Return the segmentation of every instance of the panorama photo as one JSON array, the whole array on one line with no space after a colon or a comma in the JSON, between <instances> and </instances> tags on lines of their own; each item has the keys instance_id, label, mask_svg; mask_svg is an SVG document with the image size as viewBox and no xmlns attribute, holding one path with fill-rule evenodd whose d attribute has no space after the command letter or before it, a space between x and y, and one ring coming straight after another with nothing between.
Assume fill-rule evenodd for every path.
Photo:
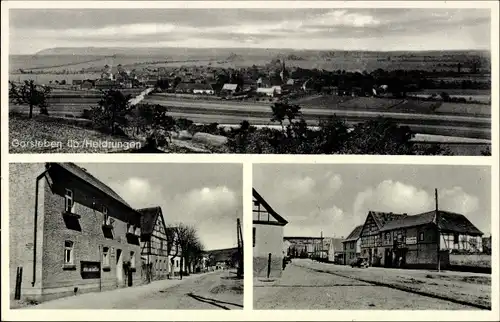
<instances>
[{"instance_id":1,"label":"panorama photo","mask_svg":"<svg viewBox=\"0 0 500 322\"><path fill-rule=\"evenodd\" d=\"M237 9L156 8L111 9L9 9L9 152L14 153L96 153L119 152L146 153L339 154L446 155L491 155L491 9L417 8L325 8L321 9L289 8Z\"/></svg>"}]
</instances>

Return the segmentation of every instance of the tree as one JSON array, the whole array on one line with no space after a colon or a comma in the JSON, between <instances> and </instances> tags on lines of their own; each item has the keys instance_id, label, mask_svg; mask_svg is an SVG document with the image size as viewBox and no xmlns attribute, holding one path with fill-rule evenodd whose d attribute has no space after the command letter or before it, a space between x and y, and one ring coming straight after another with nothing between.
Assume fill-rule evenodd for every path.
<instances>
[{"instance_id":1,"label":"tree","mask_svg":"<svg viewBox=\"0 0 500 322\"><path fill-rule=\"evenodd\" d=\"M170 262L168 278L170 278L170 276L174 274L173 268L174 269L175 258L179 255L180 247L176 233L177 231L175 226L168 226L166 230L167 246L167 253L170 258Z\"/></svg>"},{"instance_id":2,"label":"tree","mask_svg":"<svg viewBox=\"0 0 500 322\"><path fill-rule=\"evenodd\" d=\"M197 231L194 227L185 225L183 224L179 224L174 228L181 253L181 263L180 278L182 279L184 267L185 265L188 266L192 263L193 259L201 255L203 251L203 247L197 235Z\"/></svg>"},{"instance_id":3,"label":"tree","mask_svg":"<svg viewBox=\"0 0 500 322\"><path fill-rule=\"evenodd\" d=\"M162 78L158 80L155 86L155 87L159 88L163 90L169 89L169 84L170 86L168 79Z\"/></svg>"},{"instance_id":4,"label":"tree","mask_svg":"<svg viewBox=\"0 0 500 322\"><path fill-rule=\"evenodd\" d=\"M159 105L142 104L136 107L136 120L137 132L141 131L146 132L147 145L152 148L167 146L171 140L171 131L176 131L177 128L175 119L168 115L168 110L165 106Z\"/></svg>"},{"instance_id":5,"label":"tree","mask_svg":"<svg viewBox=\"0 0 500 322\"><path fill-rule=\"evenodd\" d=\"M291 125L293 121L301 115L300 106L296 105L291 105L287 103L279 102L274 104L271 107L273 115L270 122L277 122L281 125L283 132L285 132L284 123L285 119L289 120L289 125Z\"/></svg>"},{"instance_id":6,"label":"tree","mask_svg":"<svg viewBox=\"0 0 500 322\"><path fill-rule=\"evenodd\" d=\"M117 130L122 126L127 124L126 116L131 112L130 107L130 103L131 95L125 95L120 91L111 89L111 90L105 92L99 102L97 107L92 108L91 112L93 121L101 130L108 131L112 134L117 134Z\"/></svg>"},{"instance_id":7,"label":"tree","mask_svg":"<svg viewBox=\"0 0 500 322\"><path fill-rule=\"evenodd\" d=\"M50 87L38 85L35 84L34 80L27 80L21 85L17 85L13 82L9 82L10 86L9 93L9 97L14 104L21 105L28 105L30 109L29 112L29 118L32 118L33 114L33 108L36 107L40 108L40 114L48 115L48 105L47 98L51 91Z\"/></svg>"}]
</instances>

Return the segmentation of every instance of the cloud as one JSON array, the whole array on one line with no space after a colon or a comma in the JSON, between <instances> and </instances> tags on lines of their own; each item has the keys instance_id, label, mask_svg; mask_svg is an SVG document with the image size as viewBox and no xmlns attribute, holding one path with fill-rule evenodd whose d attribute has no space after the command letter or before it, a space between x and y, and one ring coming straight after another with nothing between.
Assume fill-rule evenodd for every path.
<instances>
[{"instance_id":1,"label":"cloud","mask_svg":"<svg viewBox=\"0 0 500 322\"><path fill-rule=\"evenodd\" d=\"M178 195L172 200L172 204L170 208L172 212L176 212L180 215L178 219L190 220L192 224L201 223L205 221L215 222L218 219L226 217L235 217L237 208L240 202L238 202L236 193L224 186L219 186L215 187L205 187L198 189L194 189L185 194Z\"/></svg>"},{"instance_id":2,"label":"cloud","mask_svg":"<svg viewBox=\"0 0 500 322\"><path fill-rule=\"evenodd\" d=\"M390 180L386 180L374 187L369 188L357 194L354 203L353 209L354 214L359 220L359 225L363 222L369 210L376 211L402 213L413 215L435 209L435 201L433 191L424 190L402 182ZM473 213L479 209L479 198L468 193L461 187L439 189L439 208L443 210L455 212L466 215Z\"/></svg>"},{"instance_id":3,"label":"cloud","mask_svg":"<svg viewBox=\"0 0 500 322\"><path fill-rule=\"evenodd\" d=\"M124 46L132 44L155 46L156 42L172 41L177 46L207 46L205 42L217 47L227 47L250 46L262 48L276 48L333 49L332 38L346 49L393 50L401 45L434 49L446 49L442 46L469 48L469 46L484 48L489 46L489 29L490 15L489 10L457 9L299 9L145 9L141 10L121 9L64 10L12 10L10 18L11 45L17 51L33 47L32 41L44 41L36 47L46 47L62 46L72 41L72 46L92 46L92 42L101 46ZM405 38L412 36L415 40Z\"/></svg>"},{"instance_id":4,"label":"cloud","mask_svg":"<svg viewBox=\"0 0 500 322\"><path fill-rule=\"evenodd\" d=\"M163 198L161 198L161 188L153 185L147 180L142 178L132 177L123 182L115 182L110 184L110 187L114 190L128 203L135 208L141 208L146 207L157 206L159 201Z\"/></svg>"},{"instance_id":5,"label":"cloud","mask_svg":"<svg viewBox=\"0 0 500 322\"><path fill-rule=\"evenodd\" d=\"M461 187L456 186L450 189L444 189L439 192L439 207L444 210L448 210L454 212L466 215L471 214L477 211L480 206L478 197L469 194Z\"/></svg>"},{"instance_id":6,"label":"cloud","mask_svg":"<svg viewBox=\"0 0 500 322\"><path fill-rule=\"evenodd\" d=\"M196 227L205 247L211 249L225 247L232 247L236 245L236 225L236 218L242 216L242 199L240 194L223 185L208 186L192 189L183 193L179 193L174 195L165 193L160 186L155 185L143 178L132 177L123 182L113 182L109 186L134 208L140 208L156 206L160 205L167 225L173 225L181 223Z\"/></svg>"}]
</instances>

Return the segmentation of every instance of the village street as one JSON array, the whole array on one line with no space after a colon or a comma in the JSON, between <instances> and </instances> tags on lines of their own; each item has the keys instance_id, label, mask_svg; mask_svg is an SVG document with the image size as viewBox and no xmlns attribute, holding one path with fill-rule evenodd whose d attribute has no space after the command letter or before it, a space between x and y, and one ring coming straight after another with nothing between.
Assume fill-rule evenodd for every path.
<instances>
[{"instance_id":1,"label":"village street","mask_svg":"<svg viewBox=\"0 0 500 322\"><path fill-rule=\"evenodd\" d=\"M366 269L352 268L348 266L318 263L310 260L295 259L292 263L288 264L281 278L269 282L264 279L254 279L254 309L393 309L404 309L453 310L462 309L467 311L476 307L454 303L450 301L429 296L421 295L399 289L403 284L413 286L422 284L425 292L432 292L439 289L453 297L459 298L459 294L470 294L472 298L464 299L472 302L487 303L491 292L487 277L481 276L475 276L476 282L462 282L472 275L465 273L449 274L429 273L429 271L401 270L395 270L371 267ZM390 281L386 285L392 283L393 287L388 287L376 282ZM433 281L427 282L423 279L427 277Z\"/></svg>"},{"instance_id":2,"label":"village street","mask_svg":"<svg viewBox=\"0 0 500 322\"><path fill-rule=\"evenodd\" d=\"M234 272L227 270L221 270L214 272L193 275L184 277L182 281L177 277L171 280L154 281L150 284L134 287L97 293L89 293L76 296L49 301L32 307L34 309L185 309L243 309L243 280L236 279Z\"/></svg>"}]
</instances>

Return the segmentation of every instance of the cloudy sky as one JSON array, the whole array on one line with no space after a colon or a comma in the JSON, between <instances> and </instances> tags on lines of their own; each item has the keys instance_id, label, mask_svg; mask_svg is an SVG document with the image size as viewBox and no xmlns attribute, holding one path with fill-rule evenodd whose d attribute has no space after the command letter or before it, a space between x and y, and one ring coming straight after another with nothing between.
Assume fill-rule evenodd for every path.
<instances>
[{"instance_id":1,"label":"cloudy sky","mask_svg":"<svg viewBox=\"0 0 500 322\"><path fill-rule=\"evenodd\" d=\"M320 236L321 231L327 236L346 237L355 226L363 224L369 210L399 213L407 213L413 215L435 209L434 188L438 188L439 200L439 208L463 214L487 236L491 231L491 184L489 167L457 166L377 165L346 165L260 164L253 167L253 186L279 214L290 222L285 228L285 236Z\"/></svg>"},{"instance_id":2,"label":"cloudy sky","mask_svg":"<svg viewBox=\"0 0 500 322\"><path fill-rule=\"evenodd\" d=\"M236 218L242 218L242 166L238 164L140 164L115 163L111 164L101 163L84 163L79 165L85 168L93 175L109 186L134 208L161 206L166 224L182 223L195 226L199 230L199 235L207 250L233 247L237 246L236 237Z\"/></svg>"},{"instance_id":3,"label":"cloudy sky","mask_svg":"<svg viewBox=\"0 0 500 322\"><path fill-rule=\"evenodd\" d=\"M490 49L490 11L486 9L375 9L301 9L88 9L10 9L10 53L15 54L32 54L43 49L55 47L128 47L239 47L358 50L430 50L453 49Z\"/></svg>"}]
</instances>

